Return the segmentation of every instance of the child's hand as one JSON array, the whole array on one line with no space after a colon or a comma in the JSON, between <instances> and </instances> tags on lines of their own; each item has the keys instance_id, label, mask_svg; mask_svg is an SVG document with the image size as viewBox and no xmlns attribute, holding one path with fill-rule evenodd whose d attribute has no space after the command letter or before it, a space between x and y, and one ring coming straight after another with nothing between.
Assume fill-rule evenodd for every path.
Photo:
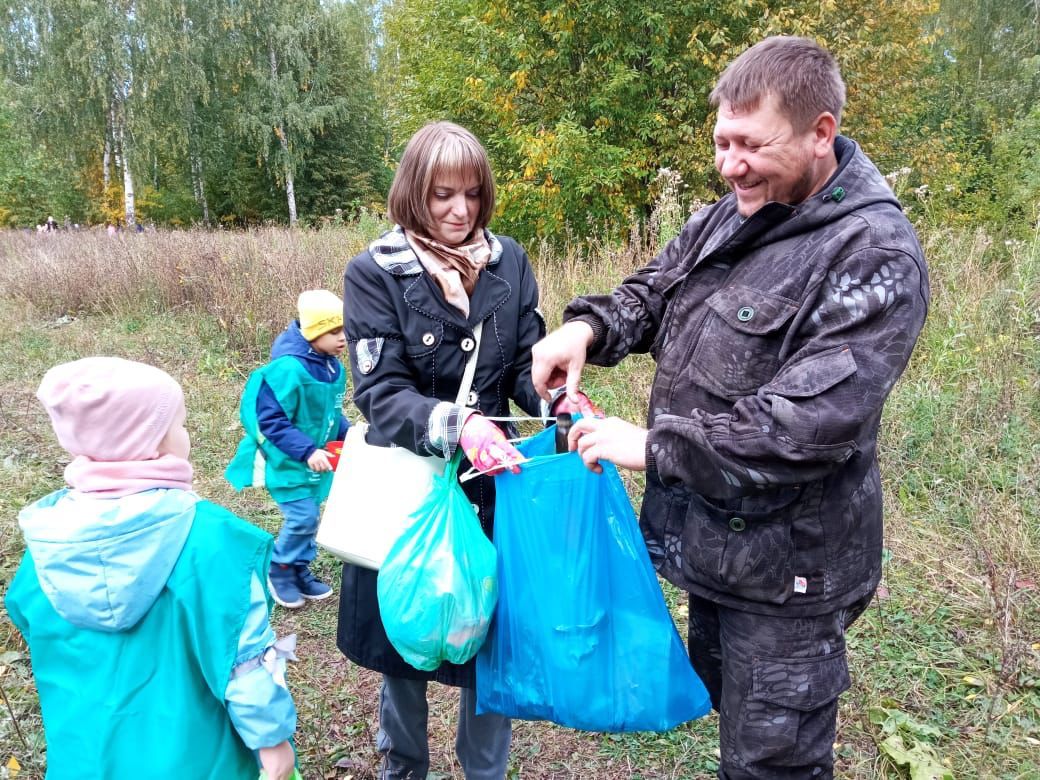
<instances>
[{"instance_id":1,"label":"child's hand","mask_svg":"<svg viewBox=\"0 0 1040 780\"><path fill-rule=\"evenodd\" d=\"M267 780L291 780L295 767L295 755L291 745L287 740L272 747L260 748L259 753L262 768L266 774Z\"/></svg>"},{"instance_id":2,"label":"child's hand","mask_svg":"<svg viewBox=\"0 0 1040 780\"><path fill-rule=\"evenodd\" d=\"M319 448L307 459L307 465L312 471L321 472L333 471L333 467L329 459L329 453L324 450Z\"/></svg>"}]
</instances>

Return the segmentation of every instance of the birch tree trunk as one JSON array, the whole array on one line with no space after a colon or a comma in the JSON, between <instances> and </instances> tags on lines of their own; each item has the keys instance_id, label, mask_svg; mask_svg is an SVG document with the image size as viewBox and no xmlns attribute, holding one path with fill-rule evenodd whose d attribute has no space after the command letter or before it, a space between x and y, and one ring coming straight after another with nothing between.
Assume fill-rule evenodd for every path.
<instances>
[{"instance_id":1,"label":"birch tree trunk","mask_svg":"<svg viewBox=\"0 0 1040 780\"><path fill-rule=\"evenodd\" d=\"M118 128L119 150L122 164L124 197L124 209L125 221L128 229L134 227L136 223L135 198L134 183L129 163L129 155L125 143L125 129L121 122Z\"/></svg>"},{"instance_id":2,"label":"birch tree trunk","mask_svg":"<svg viewBox=\"0 0 1040 780\"><path fill-rule=\"evenodd\" d=\"M290 227L295 227L297 222L297 214L294 189L294 177L288 141L283 122L279 121L275 129L283 155L283 167ZM271 77L272 84L277 85L278 81L278 59L273 44L269 44L269 54Z\"/></svg>"},{"instance_id":3,"label":"birch tree trunk","mask_svg":"<svg viewBox=\"0 0 1040 780\"><path fill-rule=\"evenodd\" d=\"M193 152L191 156L191 172L194 198L202 211L203 222L206 226L210 226L210 216L205 189L205 182L202 173L202 163L198 154Z\"/></svg>"},{"instance_id":4,"label":"birch tree trunk","mask_svg":"<svg viewBox=\"0 0 1040 780\"><path fill-rule=\"evenodd\" d=\"M287 202L289 215L289 221L290 227L295 227L297 223L297 213L294 189L294 176L290 165L287 163L284 170ZM279 137L282 149L287 157L289 152L287 141L283 132L279 132Z\"/></svg>"},{"instance_id":5,"label":"birch tree trunk","mask_svg":"<svg viewBox=\"0 0 1040 780\"><path fill-rule=\"evenodd\" d=\"M106 134L103 152L103 168L102 172L103 180L103 192L107 192L110 185L110 175L111 155L111 143L107 133Z\"/></svg>"}]
</instances>

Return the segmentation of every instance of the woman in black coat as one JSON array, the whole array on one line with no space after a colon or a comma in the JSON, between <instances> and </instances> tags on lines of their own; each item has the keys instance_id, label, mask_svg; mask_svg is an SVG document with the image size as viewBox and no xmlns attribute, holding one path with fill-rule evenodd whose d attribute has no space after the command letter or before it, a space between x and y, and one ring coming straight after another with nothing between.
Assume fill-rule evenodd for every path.
<instances>
[{"instance_id":1,"label":"woman in black coat","mask_svg":"<svg viewBox=\"0 0 1040 780\"><path fill-rule=\"evenodd\" d=\"M541 404L530 380L531 346L546 333L538 305L538 289L525 251L515 242L485 229L494 210L495 188L485 150L472 134L453 123L437 122L420 129L410 140L396 173L388 201L388 213L396 225L348 263L344 279L344 324L349 346L355 403L369 423L368 443L400 446L419 454L450 458L459 445L483 472L509 467L519 456L490 417L508 416L510 399L530 415L541 415ZM403 660L388 640L378 611L375 571L344 564L337 641L340 651L357 664L382 673L378 750L384 755L382 778L425 778L429 768L426 685L431 680L461 688L456 752L467 780L502 780L506 772L511 734L510 720L496 714L475 715L474 664L443 664L432 672L418 671ZM478 511L483 528L490 538L494 500L493 479L485 475L463 485ZM468 356L477 348L475 375L464 406L455 404Z\"/></svg>"}]
</instances>

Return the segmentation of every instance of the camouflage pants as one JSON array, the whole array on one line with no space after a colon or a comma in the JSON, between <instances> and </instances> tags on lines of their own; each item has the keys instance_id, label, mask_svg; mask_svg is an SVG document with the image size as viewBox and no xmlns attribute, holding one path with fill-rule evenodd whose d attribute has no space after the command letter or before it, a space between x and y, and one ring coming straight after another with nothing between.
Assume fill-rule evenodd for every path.
<instances>
[{"instance_id":1,"label":"camouflage pants","mask_svg":"<svg viewBox=\"0 0 1040 780\"><path fill-rule=\"evenodd\" d=\"M869 604L870 596L837 612L819 616L790 618L760 615L739 611L690 595L688 644L693 665L703 681L720 716L720 765L718 775L722 780L797 780L833 778L833 755L838 697L851 685L846 660L845 631Z\"/></svg>"}]
</instances>

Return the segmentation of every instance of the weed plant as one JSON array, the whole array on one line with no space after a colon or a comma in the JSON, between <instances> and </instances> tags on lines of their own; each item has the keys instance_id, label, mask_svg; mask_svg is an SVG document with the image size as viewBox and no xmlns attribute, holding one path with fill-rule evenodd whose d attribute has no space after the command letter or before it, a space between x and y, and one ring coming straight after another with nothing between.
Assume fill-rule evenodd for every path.
<instances>
[{"instance_id":1,"label":"weed plant","mask_svg":"<svg viewBox=\"0 0 1040 780\"><path fill-rule=\"evenodd\" d=\"M922 230L932 276L933 308L909 369L889 400L882 425L881 454L887 516L884 580L874 603L849 634L853 687L841 700L836 776L860 779L905 777L1040 778L1040 388L1040 243L993 243L983 231ZM111 237L96 234L0 235L0 587L5 590L23 551L15 517L20 506L60 486L65 458L33 393L45 368L64 360L103 352L156 363L180 379L186 390L198 491L272 532L279 526L278 511L262 491L234 494L221 474L238 440L237 407L244 375L266 357L272 336L293 316L297 292L316 285L339 291L343 264L381 229L372 221L299 233L275 229L244 233L181 231ZM278 632L299 634L301 659L289 673L300 716L297 740L305 778L373 778L378 676L347 663L335 648L335 599L292 612L275 609ZM717 764L717 724L713 715L665 734L602 735L581 733L541 723L517 722L509 774L514 778L671 778L691 780L713 777ZM531 247L548 326L558 325L564 304L576 293L601 292L650 259L663 238L652 229L619 246L593 243ZM0 708L0 767L12 757L22 766L18 778L43 778L46 750L25 647L5 615L0 612L0 681L15 716ZM608 413L643 422L654 365L638 355L612 370L589 369L584 388ZM430 724L434 778L461 777L453 748L455 709L453 691L433 685ZM664 586L680 631L685 632L683 594ZM319 572L335 582L337 563L322 553ZM642 480L627 476L637 505Z\"/></svg>"}]
</instances>

